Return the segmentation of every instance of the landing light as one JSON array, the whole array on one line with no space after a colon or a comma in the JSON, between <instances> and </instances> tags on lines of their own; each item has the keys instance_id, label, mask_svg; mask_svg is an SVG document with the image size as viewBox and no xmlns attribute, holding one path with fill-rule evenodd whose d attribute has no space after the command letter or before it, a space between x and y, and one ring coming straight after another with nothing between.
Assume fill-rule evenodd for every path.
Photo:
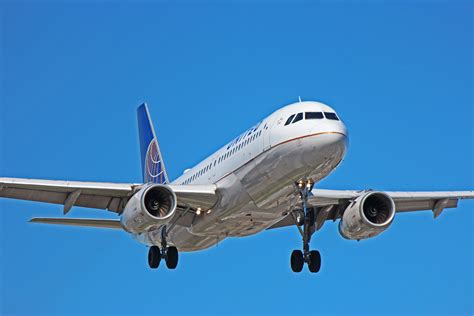
<instances>
[{"instance_id":1,"label":"landing light","mask_svg":"<svg viewBox=\"0 0 474 316\"><path fill-rule=\"evenodd\" d=\"M210 214L212 211L212 209L209 209L207 212L207 214Z\"/></svg>"},{"instance_id":2,"label":"landing light","mask_svg":"<svg viewBox=\"0 0 474 316\"><path fill-rule=\"evenodd\" d=\"M196 213L198 215L202 214L201 213L201 208L197 208Z\"/></svg>"}]
</instances>

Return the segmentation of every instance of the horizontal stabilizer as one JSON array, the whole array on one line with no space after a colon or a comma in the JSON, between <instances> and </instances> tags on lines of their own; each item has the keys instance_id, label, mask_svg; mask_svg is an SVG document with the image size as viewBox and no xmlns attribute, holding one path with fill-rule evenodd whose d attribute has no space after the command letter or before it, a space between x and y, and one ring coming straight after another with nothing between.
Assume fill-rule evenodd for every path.
<instances>
[{"instance_id":1,"label":"horizontal stabilizer","mask_svg":"<svg viewBox=\"0 0 474 316\"><path fill-rule=\"evenodd\" d=\"M74 218L32 218L29 222L36 223L40 223L62 225L76 226L87 227L105 228L118 229L122 229L120 221L116 220L96 219Z\"/></svg>"}]
</instances>

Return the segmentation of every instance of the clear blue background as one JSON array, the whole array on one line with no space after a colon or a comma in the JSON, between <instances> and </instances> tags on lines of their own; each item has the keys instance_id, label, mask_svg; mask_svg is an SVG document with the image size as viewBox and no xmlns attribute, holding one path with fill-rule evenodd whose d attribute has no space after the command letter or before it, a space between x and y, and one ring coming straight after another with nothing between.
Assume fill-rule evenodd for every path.
<instances>
[{"instance_id":1,"label":"clear blue background","mask_svg":"<svg viewBox=\"0 0 474 316\"><path fill-rule=\"evenodd\" d=\"M142 101L148 101L170 177L174 178L266 115L301 96L305 100L319 100L334 106L350 130L350 148L342 167L317 186L325 189L370 188L390 190L473 190L473 3L469 2L446 2L424 2L358 3L262 2L151 4L43 4L3 2L1 6L1 143L0 176L120 182L141 182L135 109ZM230 239L206 251L181 254L178 270L148 270L146 249L124 232L27 224L32 216L61 216L62 206L1 199L0 314L157 314L306 314L473 314L473 202L462 202L457 210L448 210L435 222L431 212L398 215L389 231L372 240L357 242L342 239L335 223L328 222L311 243L323 253L323 266L320 274L292 274L289 264L290 250L301 247L299 234L294 227L264 232L253 237ZM79 208L72 210L70 217L115 217L112 213Z\"/></svg>"}]
</instances>

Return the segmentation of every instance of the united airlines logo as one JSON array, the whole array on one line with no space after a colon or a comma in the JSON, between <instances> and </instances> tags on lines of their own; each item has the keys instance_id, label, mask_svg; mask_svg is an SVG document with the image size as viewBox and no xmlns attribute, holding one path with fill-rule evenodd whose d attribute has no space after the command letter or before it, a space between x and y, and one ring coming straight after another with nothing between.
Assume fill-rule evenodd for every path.
<instances>
[{"instance_id":1,"label":"united airlines logo","mask_svg":"<svg viewBox=\"0 0 474 316\"><path fill-rule=\"evenodd\" d=\"M146 183L158 183L162 184L166 183L162 166L161 156L159 155L158 146L156 139L153 139L150 143L147 150L145 168L144 172L145 172L144 178Z\"/></svg>"},{"instance_id":2,"label":"united airlines logo","mask_svg":"<svg viewBox=\"0 0 474 316\"><path fill-rule=\"evenodd\" d=\"M232 141L227 145L227 150L228 150L233 146L243 139L253 134L251 133L256 133L262 122L261 120L260 122L251 128L246 131L238 137Z\"/></svg>"}]
</instances>

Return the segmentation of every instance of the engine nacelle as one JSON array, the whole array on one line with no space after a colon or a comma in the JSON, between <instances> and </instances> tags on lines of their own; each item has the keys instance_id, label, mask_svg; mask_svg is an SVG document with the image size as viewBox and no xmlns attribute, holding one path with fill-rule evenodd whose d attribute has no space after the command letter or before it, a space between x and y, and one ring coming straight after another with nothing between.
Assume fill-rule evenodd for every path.
<instances>
[{"instance_id":1,"label":"engine nacelle","mask_svg":"<svg viewBox=\"0 0 474 316\"><path fill-rule=\"evenodd\" d=\"M357 240L370 238L378 235L388 228L394 219L395 211L395 204L392 198L385 193L372 191L374 192L369 192L359 197L347 207L339 224L339 232L344 238L352 240Z\"/></svg>"},{"instance_id":2,"label":"engine nacelle","mask_svg":"<svg viewBox=\"0 0 474 316\"><path fill-rule=\"evenodd\" d=\"M165 185L153 184L145 187L131 197L125 207L120 220L123 228L127 231L133 233L138 233L146 231L152 226L157 226L167 224L171 219L176 211L177 199L175 194L172 189Z\"/></svg>"}]
</instances>

